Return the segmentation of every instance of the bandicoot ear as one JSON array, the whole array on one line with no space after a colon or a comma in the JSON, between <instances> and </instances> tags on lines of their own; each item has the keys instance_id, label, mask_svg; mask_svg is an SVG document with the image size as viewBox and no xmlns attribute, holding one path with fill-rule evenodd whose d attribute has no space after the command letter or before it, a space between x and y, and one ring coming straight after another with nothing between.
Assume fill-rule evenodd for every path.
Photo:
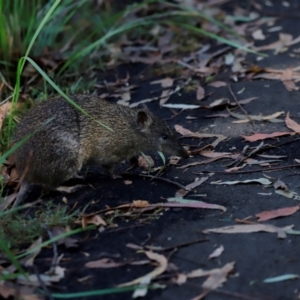
<instances>
[{"instance_id":1,"label":"bandicoot ear","mask_svg":"<svg viewBox=\"0 0 300 300\"><path fill-rule=\"evenodd\" d=\"M147 131L152 123L152 119L146 111L142 110L137 112L136 122L140 128Z\"/></svg>"}]
</instances>

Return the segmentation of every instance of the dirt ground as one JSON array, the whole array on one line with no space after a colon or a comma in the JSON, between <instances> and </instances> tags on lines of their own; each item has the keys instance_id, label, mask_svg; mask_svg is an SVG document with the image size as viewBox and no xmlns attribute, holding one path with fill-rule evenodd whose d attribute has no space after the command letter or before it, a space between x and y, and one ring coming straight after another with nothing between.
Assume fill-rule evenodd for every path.
<instances>
[{"instance_id":1,"label":"dirt ground","mask_svg":"<svg viewBox=\"0 0 300 300\"><path fill-rule=\"evenodd\" d=\"M130 262L147 260L145 253L127 246L131 244L141 246L162 247L162 251L151 249L167 258L169 263L169 269L152 282L167 285L161 289L149 290L144 299L167 300L180 299L196 299L204 290L202 286L207 277L189 278L182 284L178 284L181 277L196 269L210 270L222 268L229 263L234 263L233 270L225 277L223 285L205 296L207 300L255 299L278 300L300 299L300 260L298 252L300 223L299 213L258 223L255 215L264 211L296 206L300 204L296 196L289 198L275 192L285 188L257 183L226 185L215 183L227 181L242 181L250 179L269 179L273 183L278 179L285 183L289 191L299 193L299 169L295 160L300 157L300 142L298 134L263 140L263 142L274 147L264 148L256 154L251 155L251 159L262 161L271 160L275 161L249 165L232 172L224 172L235 160L230 158L204 163L209 158L196 154L185 160L180 160L178 164L167 167L161 177L173 181L169 182L139 177L140 168L121 179L111 180L97 168L90 170L84 180L77 179L72 182L87 185L71 196L67 196L70 206L75 203L84 206L91 203L86 212L91 213L137 200L145 200L152 204L166 202L167 198L174 197L179 188L173 182L186 186L198 178L209 177L206 181L188 193L185 198L224 206L227 210L192 208L173 208L147 211L139 215L114 217L113 226L108 226L104 231L96 230L84 232L78 235L78 247L69 249L59 245L58 251L65 254L60 264L66 271L65 278L51 288L51 292L74 292L105 289L133 280L148 273L157 267L156 263L134 265ZM233 93L238 100L258 97L242 107L250 115L268 115L284 111L278 118L281 122L256 121L244 123L232 123L238 120L232 116L225 117L211 117L211 115L229 114L226 106L211 109L203 108L184 110L160 107L159 101L150 101L147 106L172 126L176 124L194 132L224 135L226 139L220 142L213 151L231 154L241 154L245 146L249 146L247 153L256 148L262 141L248 142L242 136L257 133L290 132L284 121L288 112L293 120L300 123L300 93L298 89L288 90L282 80L259 78L240 78L237 82L232 80L230 71L226 68L213 79L231 85L232 94L226 86L216 87L200 83L205 90L205 97L203 101L196 100L196 92L183 89L171 96L167 103L181 104L208 105L223 97L234 103ZM137 84L131 103L161 95L161 87L150 83L159 78L149 74L149 66L137 63L110 71L114 80L130 74L130 84ZM246 63L264 68L285 70L299 66L300 57L297 44L288 47L287 51L275 55L274 50L265 51L269 56L260 60L253 54L247 54ZM289 33L295 38L300 35L299 1L289 1L290 7L283 7L281 2L273 1L276 5L267 12L279 16L274 25L283 27L280 32ZM219 233L204 233L205 230L228 226L250 224L272 225L278 228L293 225L294 234L287 233L279 239L277 232ZM216 137L198 139L185 137L180 140L192 150L199 149L215 141ZM113 262L123 262L121 266L106 268L86 268L85 263L109 257ZM85 299L130 299L133 291L127 293L90 297ZM258 46L278 41L278 32L268 32L265 40L256 42ZM48 249L35 260L37 264L52 256L52 250ZM288 274L287 279L267 284L263 280ZM221 245L225 250L212 260L207 257ZM44 197L44 200L55 197L58 203L63 196L57 192ZM153 153L157 166L162 165L159 156ZM233 112L245 115L244 111L237 107ZM202 164L187 167L183 166L197 162ZM266 31L267 25L263 24L261 28ZM99 73L99 83L104 78ZM127 167L120 166L120 172ZM257 154L271 156L262 157Z\"/></svg>"}]
</instances>

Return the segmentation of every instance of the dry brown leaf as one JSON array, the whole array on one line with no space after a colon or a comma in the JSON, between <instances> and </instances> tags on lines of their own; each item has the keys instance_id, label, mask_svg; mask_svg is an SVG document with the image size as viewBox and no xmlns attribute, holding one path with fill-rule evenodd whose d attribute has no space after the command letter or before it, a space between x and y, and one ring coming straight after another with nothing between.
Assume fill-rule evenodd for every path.
<instances>
[{"instance_id":1,"label":"dry brown leaf","mask_svg":"<svg viewBox=\"0 0 300 300\"><path fill-rule=\"evenodd\" d=\"M231 111L232 110L227 109L230 115L238 119L242 120L242 122L250 122L251 120L260 121L280 122L282 121L276 118L278 117L285 113L283 111L277 112L271 115L264 116L260 115L245 115L236 113ZM238 122L239 121L234 121L234 123Z\"/></svg>"},{"instance_id":2,"label":"dry brown leaf","mask_svg":"<svg viewBox=\"0 0 300 300\"><path fill-rule=\"evenodd\" d=\"M215 272L209 276L205 282L202 285L203 288L211 290L214 290L222 286L225 281L226 283L226 279L229 273L233 271L235 262L230 262L232 263L227 263L226 265L219 269L219 272Z\"/></svg>"},{"instance_id":3,"label":"dry brown leaf","mask_svg":"<svg viewBox=\"0 0 300 300\"><path fill-rule=\"evenodd\" d=\"M78 247L78 240L74 238L69 236L64 236L66 237L61 238L55 242L59 245L65 245L66 247L67 248ZM52 237L56 237L60 235L64 234L67 232L69 232L69 229L64 227L57 226L52 228L51 229L51 233Z\"/></svg>"},{"instance_id":4,"label":"dry brown leaf","mask_svg":"<svg viewBox=\"0 0 300 300\"><path fill-rule=\"evenodd\" d=\"M126 286L130 286L134 285L139 284L146 281L149 282L156 277L163 273L164 273L167 268L168 264L168 260L167 259L164 255L156 253L149 251L145 251L145 253L149 259L155 261L158 265L153 271L147 274L132 281L118 285L118 286L122 287Z\"/></svg>"},{"instance_id":5,"label":"dry brown leaf","mask_svg":"<svg viewBox=\"0 0 300 300\"><path fill-rule=\"evenodd\" d=\"M215 268L210 270L196 269L188 273L187 276L189 278L195 278L209 276L213 274L218 274L220 272L220 268ZM235 263L233 262L226 264L224 267L229 264L233 266L234 266Z\"/></svg>"},{"instance_id":6,"label":"dry brown leaf","mask_svg":"<svg viewBox=\"0 0 300 300\"><path fill-rule=\"evenodd\" d=\"M286 238L286 231L292 228L293 226L294 225L282 227L277 227L272 225L262 224L247 224L245 225L237 225L227 226L216 228L204 230L203 233L226 233L228 234L243 233L264 232L277 233L279 239L280 238Z\"/></svg>"},{"instance_id":7,"label":"dry brown leaf","mask_svg":"<svg viewBox=\"0 0 300 300\"><path fill-rule=\"evenodd\" d=\"M281 75L281 80L288 91L298 90L299 89L295 84L293 80L293 72L291 68L287 68Z\"/></svg>"},{"instance_id":8,"label":"dry brown leaf","mask_svg":"<svg viewBox=\"0 0 300 300\"><path fill-rule=\"evenodd\" d=\"M41 279L44 284L48 286L52 284L51 283L55 282L59 282L60 280L64 278L65 272L65 268L58 266L54 267L56 268L52 268L52 270L51 274L38 274L40 275L32 274L28 275L27 277L20 275L17 280L18 283L23 285L34 286L40 286Z\"/></svg>"},{"instance_id":9,"label":"dry brown leaf","mask_svg":"<svg viewBox=\"0 0 300 300\"><path fill-rule=\"evenodd\" d=\"M88 216L83 216L82 221L81 220L83 229L84 228L89 224L93 224L97 226L102 225L102 226L106 226L107 225L105 221L104 221L100 215L90 215Z\"/></svg>"},{"instance_id":10,"label":"dry brown leaf","mask_svg":"<svg viewBox=\"0 0 300 300\"><path fill-rule=\"evenodd\" d=\"M180 197L181 198L170 198L166 199L171 203L162 203L161 205L164 207L178 207L193 208L212 209L223 210L221 211L226 212L226 207L219 205L205 202L201 201L188 199L184 199Z\"/></svg>"},{"instance_id":11,"label":"dry brown leaf","mask_svg":"<svg viewBox=\"0 0 300 300\"><path fill-rule=\"evenodd\" d=\"M273 185L276 190L279 189L286 191L290 191L289 190L287 186L284 182L279 179L273 184Z\"/></svg>"},{"instance_id":12,"label":"dry brown leaf","mask_svg":"<svg viewBox=\"0 0 300 300\"><path fill-rule=\"evenodd\" d=\"M225 281L226 283L226 278L229 273L233 270L234 264L235 263L228 263L230 264L226 264L223 268L220 269L218 273L211 274L207 280L202 284L202 288L204 288L204 291L198 296L192 299L193 300L199 300L204 299L207 294L212 290L214 290L222 286Z\"/></svg>"},{"instance_id":13,"label":"dry brown leaf","mask_svg":"<svg viewBox=\"0 0 300 300\"><path fill-rule=\"evenodd\" d=\"M148 201L144 200L134 200L133 202L133 206L137 208L139 208L146 207L150 205Z\"/></svg>"},{"instance_id":14,"label":"dry brown leaf","mask_svg":"<svg viewBox=\"0 0 300 300\"><path fill-rule=\"evenodd\" d=\"M264 211L255 215L258 219L259 222L261 222L276 218L280 217L289 216L295 213L300 209L299 205L296 206L288 207L272 210L268 211Z\"/></svg>"},{"instance_id":15,"label":"dry brown leaf","mask_svg":"<svg viewBox=\"0 0 300 300\"><path fill-rule=\"evenodd\" d=\"M212 143L210 144L214 147L216 147L219 143L227 138L226 136L217 134L205 134L197 132L195 133L187 129L180 125L176 124L174 127L177 132L186 137L203 138L217 137L217 139Z\"/></svg>"},{"instance_id":16,"label":"dry brown leaf","mask_svg":"<svg viewBox=\"0 0 300 300\"><path fill-rule=\"evenodd\" d=\"M260 28L252 32L252 35L253 39L258 40L265 40L265 35L263 33L262 28L261 30Z\"/></svg>"},{"instance_id":17,"label":"dry brown leaf","mask_svg":"<svg viewBox=\"0 0 300 300\"><path fill-rule=\"evenodd\" d=\"M296 122L290 118L289 113L288 111L286 118L285 119L285 123L288 128L292 130L296 133L300 133L300 125Z\"/></svg>"},{"instance_id":18,"label":"dry brown leaf","mask_svg":"<svg viewBox=\"0 0 300 300\"><path fill-rule=\"evenodd\" d=\"M247 164L244 164L238 167L234 167L226 169L225 168L225 172L230 173L231 172L235 172L244 168Z\"/></svg>"},{"instance_id":19,"label":"dry brown leaf","mask_svg":"<svg viewBox=\"0 0 300 300\"><path fill-rule=\"evenodd\" d=\"M207 85L217 88L221 87L225 87L227 86L226 82L220 81L215 81L210 83Z\"/></svg>"},{"instance_id":20,"label":"dry brown leaf","mask_svg":"<svg viewBox=\"0 0 300 300\"><path fill-rule=\"evenodd\" d=\"M209 179L209 176L205 177L203 177L198 180L191 183L185 186L186 189L180 189L176 192L175 197L183 197L187 194L193 189L199 186L203 183Z\"/></svg>"},{"instance_id":21,"label":"dry brown leaf","mask_svg":"<svg viewBox=\"0 0 300 300\"><path fill-rule=\"evenodd\" d=\"M31 266L33 266L35 257L39 254L41 250L42 238L40 237L34 242L33 242L27 250L28 251L30 251L34 249L34 252L32 252L27 256L21 260L21 263L28 267Z\"/></svg>"},{"instance_id":22,"label":"dry brown leaf","mask_svg":"<svg viewBox=\"0 0 300 300\"><path fill-rule=\"evenodd\" d=\"M1 130L3 123L4 120L6 116L7 116L11 109L11 102L7 102L9 101L6 102L0 106L0 130Z\"/></svg>"},{"instance_id":23,"label":"dry brown leaf","mask_svg":"<svg viewBox=\"0 0 300 300\"><path fill-rule=\"evenodd\" d=\"M114 268L126 265L128 263L124 262L116 262L110 258L103 258L98 260L92 261L85 263L85 267L90 268Z\"/></svg>"},{"instance_id":24,"label":"dry brown leaf","mask_svg":"<svg viewBox=\"0 0 300 300\"><path fill-rule=\"evenodd\" d=\"M264 50L275 50L275 54L277 54L286 51L288 46L293 42L293 38L292 35L284 33L279 33L279 40L268 45L257 47L254 48L259 51Z\"/></svg>"},{"instance_id":25,"label":"dry brown leaf","mask_svg":"<svg viewBox=\"0 0 300 300\"><path fill-rule=\"evenodd\" d=\"M18 284L14 284L11 282L1 282L0 285L0 294L3 298L7 299L12 296L15 300L17 295L22 296L22 297L17 299L30 300L41 300L45 298L41 295L37 294L37 293L34 288L25 286L21 286Z\"/></svg>"},{"instance_id":26,"label":"dry brown leaf","mask_svg":"<svg viewBox=\"0 0 300 300\"><path fill-rule=\"evenodd\" d=\"M177 275L176 279L173 279L172 281L177 284L180 285L184 284L185 282L186 284L187 278L186 274L181 273Z\"/></svg>"},{"instance_id":27,"label":"dry brown leaf","mask_svg":"<svg viewBox=\"0 0 300 300\"><path fill-rule=\"evenodd\" d=\"M169 77L166 77L166 78L159 80L157 80L150 83L153 84L159 84L159 82L164 89L162 92L160 98L160 106L161 106L167 102L169 98L171 93L172 93L172 89L165 89L166 88L173 87L174 81L175 80Z\"/></svg>"},{"instance_id":28,"label":"dry brown leaf","mask_svg":"<svg viewBox=\"0 0 300 300\"><path fill-rule=\"evenodd\" d=\"M246 136L242 135L242 137L246 140L250 142L256 142L254 141L264 140L270 138L274 138L286 135L291 135L294 133L288 132L275 132L273 133L256 133L250 136Z\"/></svg>"},{"instance_id":29,"label":"dry brown leaf","mask_svg":"<svg viewBox=\"0 0 300 300\"><path fill-rule=\"evenodd\" d=\"M228 152L217 152L208 150L204 150L199 153L199 154L206 157L211 158L235 158L239 155L237 154L232 154Z\"/></svg>"},{"instance_id":30,"label":"dry brown leaf","mask_svg":"<svg viewBox=\"0 0 300 300\"><path fill-rule=\"evenodd\" d=\"M203 87L200 86L197 88L196 99L200 101L201 100L203 100L205 96L205 91Z\"/></svg>"}]
</instances>

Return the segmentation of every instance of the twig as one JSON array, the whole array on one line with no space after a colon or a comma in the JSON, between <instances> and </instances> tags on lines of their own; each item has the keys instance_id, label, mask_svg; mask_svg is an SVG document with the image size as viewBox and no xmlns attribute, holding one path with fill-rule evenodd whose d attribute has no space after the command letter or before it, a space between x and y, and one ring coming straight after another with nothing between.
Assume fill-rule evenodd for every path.
<instances>
[{"instance_id":1,"label":"twig","mask_svg":"<svg viewBox=\"0 0 300 300\"><path fill-rule=\"evenodd\" d=\"M292 165L284 166L280 167L276 167L265 169L261 169L245 171L238 171L234 172L218 171L208 170L204 170L200 172L193 172L193 174L200 175L198 174L207 173L213 173L226 174L230 175L231 174L243 174L259 172L265 172L276 171L280 170L300 167L300 164L294 164Z\"/></svg>"},{"instance_id":2,"label":"twig","mask_svg":"<svg viewBox=\"0 0 300 300\"><path fill-rule=\"evenodd\" d=\"M272 298L268 296L269 297L263 297L263 299L260 295L259 297L254 296L254 297L242 294L229 291L217 289L218 290L214 290L210 291L218 294L221 294L229 296L240 299L247 300L274 300L276 299L272 297Z\"/></svg>"},{"instance_id":3,"label":"twig","mask_svg":"<svg viewBox=\"0 0 300 300\"><path fill-rule=\"evenodd\" d=\"M168 251L173 250L179 248L185 247L193 244L205 242L210 240L206 238L204 239L200 239L184 243L179 244L171 247L171 246L166 248L162 248L159 250L156 249L156 251ZM145 246L145 248L147 248L151 250L151 246Z\"/></svg>"},{"instance_id":4,"label":"twig","mask_svg":"<svg viewBox=\"0 0 300 300\"><path fill-rule=\"evenodd\" d=\"M142 100L138 102L133 103L129 106L132 107L136 107L140 104L146 103L154 101L159 100L166 98L168 98L174 94L175 94L185 87L185 86L189 84L192 79L193 78L189 78L181 85L176 86L175 88L168 93L169 94L163 97L160 96Z\"/></svg>"},{"instance_id":5,"label":"twig","mask_svg":"<svg viewBox=\"0 0 300 300\"><path fill-rule=\"evenodd\" d=\"M54 272L55 267L58 265L58 257L57 244L54 242L52 242L53 248L53 256L51 266L48 272L51 274L55 273ZM47 228L45 227L47 226L43 226L43 227L46 231L51 241L53 238L53 236L51 231Z\"/></svg>"},{"instance_id":6,"label":"twig","mask_svg":"<svg viewBox=\"0 0 300 300\"><path fill-rule=\"evenodd\" d=\"M43 294L48 298L46 299L53 300L55 299L52 296L52 295L48 289L45 283L42 279L39 272L38 271L37 267L34 265L33 264L34 271L36 275L41 288L42 288L43 292Z\"/></svg>"},{"instance_id":7,"label":"twig","mask_svg":"<svg viewBox=\"0 0 300 300\"><path fill-rule=\"evenodd\" d=\"M248 145L244 147L243 151L242 152L239 156L235 161L233 164L234 167L236 167L249 158L253 155L257 153L264 148L264 144L262 141L256 148L252 150L249 154L245 155L244 155L247 150L249 147ZM231 163L230 165L232 165Z\"/></svg>"},{"instance_id":8,"label":"twig","mask_svg":"<svg viewBox=\"0 0 300 300\"><path fill-rule=\"evenodd\" d=\"M247 112L242 106L237 99L232 90L230 84L227 85L227 86L230 93L233 98L238 106L244 113L252 123L253 127L255 124L253 120Z\"/></svg>"},{"instance_id":9,"label":"twig","mask_svg":"<svg viewBox=\"0 0 300 300\"><path fill-rule=\"evenodd\" d=\"M150 175L138 174L124 172L124 173L121 174L123 175L132 176L136 176L149 178L158 180L166 182L174 185L181 188L182 189L187 190L185 191L189 191L189 189L179 183L166 178L158 177Z\"/></svg>"},{"instance_id":10,"label":"twig","mask_svg":"<svg viewBox=\"0 0 300 300\"><path fill-rule=\"evenodd\" d=\"M225 167L229 167L233 166L235 167L239 165L239 162L240 164L243 160L244 161L245 156L244 156L249 147L249 145L246 145L243 149L242 151L236 159L232 162L226 165L225 166Z\"/></svg>"}]
</instances>

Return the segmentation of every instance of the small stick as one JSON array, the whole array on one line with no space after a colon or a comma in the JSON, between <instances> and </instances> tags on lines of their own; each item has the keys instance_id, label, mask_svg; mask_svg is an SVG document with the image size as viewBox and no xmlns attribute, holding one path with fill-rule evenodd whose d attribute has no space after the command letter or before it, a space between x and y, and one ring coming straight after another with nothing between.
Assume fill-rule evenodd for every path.
<instances>
[{"instance_id":1,"label":"small stick","mask_svg":"<svg viewBox=\"0 0 300 300\"><path fill-rule=\"evenodd\" d=\"M253 127L255 125L253 120L247 112L242 106L237 99L232 90L230 84L227 85L227 86L230 93L238 106L245 114L252 123Z\"/></svg>"},{"instance_id":2,"label":"small stick","mask_svg":"<svg viewBox=\"0 0 300 300\"><path fill-rule=\"evenodd\" d=\"M56 266L58 265L58 257L57 244L54 242L52 242L53 248L53 256L51 266L48 272L51 274L53 274ZM50 230L45 226L42 227L46 230L46 231L50 239L53 239L53 236Z\"/></svg>"},{"instance_id":3,"label":"small stick","mask_svg":"<svg viewBox=\"0 0 300 300\"><path fill-rule=\"evenodd\" d=\"M136 176L149 178L163 181L174 185L179 187L184 190L189 191L189 189L179 183L166 178L158 177L150 175L138 174L134 174L126 173L126 172L121 175L123 175Z\"/></svg>"},{"instance_id":4,"label":"small stick","mask_svg":"<svg viewBox=\"0 0 300 300\"><path fill-rule=\"evenodd\" d=\"M157 249L154 250L157 251L168 251L173 250L179 248L185 247L190 245L204 242L209 241L209 239L205 238L204 239L200 239L183 243L176 245L165 248ZM144 248L146 248L150 250L152 250L152 247L150 246L144 246Z\"/></svg>"},{"instance_id":5,"label":"small stick","mask_svg":"<svg viewBox=\"0 0 300 300\"><path fill-rule=\"evenodd\" d=\"M207 173L213 173L230 174L244 174L258 172L265 172L276 171L285 169L294 168L300 167L300 164L295 164L291 165L279 167L275 167L266 169L261 169L245 171L226 172L224 171L209 171L205 170L198 173L199 172L195 172L192 174L200 175L198 174Z\"/></svg>"},{"instance_id":6,"label":"small stick","mask_svg":"<svg viewBox=\"0 0 300 300\"><path fill-rule=\"evenodd\" d=\"M47 297L47 299L51 300L55 300L54 299L52 296L52 295L47 287L45 283L42 279L39 272L38 271L37 267L34 264L33 266L34 270L36 275L41 288L42 288L43 292Z\"/></svg>"}]
</instances>

